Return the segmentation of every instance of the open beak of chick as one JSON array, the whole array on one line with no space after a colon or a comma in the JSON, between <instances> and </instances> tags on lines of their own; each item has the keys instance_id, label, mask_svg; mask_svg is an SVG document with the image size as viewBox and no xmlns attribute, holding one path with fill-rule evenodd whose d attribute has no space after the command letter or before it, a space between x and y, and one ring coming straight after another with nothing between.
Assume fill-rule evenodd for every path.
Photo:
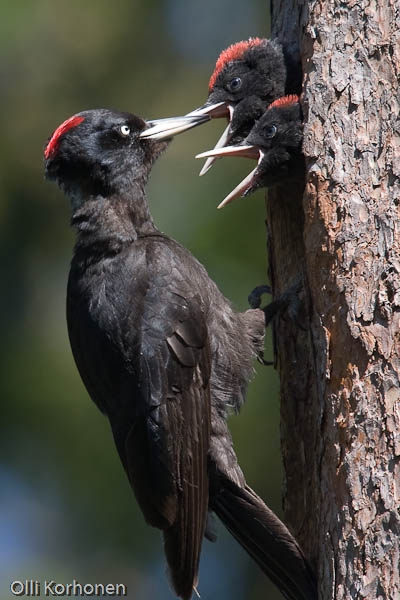
<instances>
[{"instance_id":1,"label":"open beak of chick","mask_svg":"<svg viewBox=\"0 0 400 600\"><path fill-rule=\"evenodd\" d=\"M218 206L218 209L222 208L231 202L236 198L245 195L253 186L258 175L258 168L265 154L256 146L243 144L245 145L218 147L217 146L213 149L199 154L195 158L204 158L217 160L215 159L228 156L244 157L258 160L257 161L257 165L224 199Z\"/></svg>"},{"instance_id":2,"label":"open beak of chick","mask_svg":"<svg viewBox=\"0 0 400 600\"><path fill-rule=\"evenodd\" d=\"M226 117L228 120L228 124L216 144L214 149L216 150L228 145L231 138L230 128L233 112L233 106L226 102L219 102L215 103L206 103L202 106L187 114L187 116L206 115L212 118L217 118ZM213 165L218 156L209 156L205 162L199 174L201 176L205 174Z\"/></svg>"}]
</instances>

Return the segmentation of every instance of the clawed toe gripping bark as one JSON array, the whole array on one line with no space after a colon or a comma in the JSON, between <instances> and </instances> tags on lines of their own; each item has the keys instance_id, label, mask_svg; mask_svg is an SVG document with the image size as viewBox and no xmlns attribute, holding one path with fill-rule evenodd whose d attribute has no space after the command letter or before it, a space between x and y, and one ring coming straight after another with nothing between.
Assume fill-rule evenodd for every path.
<instances>
[{"instance_id":1,"label":"clawed toe gripping bark","mask_svg":"<svg viewBox=\"0 0 400 600\"><path fill-rule=\"evenodd\" d=\"M302 289L302 280L299 278L291 285L277 298L261 309L265 315L265 326L268 327L274 317L278 314L283 318L287 317L293 321L302 330L306 329L301 320L301 302L300 293ZM248 295L248 301L252 309L260 308L261 302L261 296L267 293L271 295L272 291L269 285L262 285L257 287Z\"/></svg>"}]
</instances>

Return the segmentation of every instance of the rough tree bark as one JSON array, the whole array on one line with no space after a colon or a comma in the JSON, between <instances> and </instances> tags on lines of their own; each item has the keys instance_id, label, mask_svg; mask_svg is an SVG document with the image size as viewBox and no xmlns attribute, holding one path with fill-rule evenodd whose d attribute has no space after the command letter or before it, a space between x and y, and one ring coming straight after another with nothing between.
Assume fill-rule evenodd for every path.
<instances>
[{"instance_id":1,"label":"rough tree bark","mask_svg":"<svg viewBox=\"0 0 400 600\"><path fill-rule=\"evenodd\" d=\"M276 324L275 337L281 383L282 449L286 481L284 502L286 519L318 572L320 599L400 600L400 171L400 5L399 0L312 0L272 0L272 34L287 43L299 46L304 75L305 151L307 162L305 190L280 188L270 193L267 202L271 276L275 294L280 294L299 274L304 283L304 331L288 319L282 319Z\"/></svg>"}]
</instances>

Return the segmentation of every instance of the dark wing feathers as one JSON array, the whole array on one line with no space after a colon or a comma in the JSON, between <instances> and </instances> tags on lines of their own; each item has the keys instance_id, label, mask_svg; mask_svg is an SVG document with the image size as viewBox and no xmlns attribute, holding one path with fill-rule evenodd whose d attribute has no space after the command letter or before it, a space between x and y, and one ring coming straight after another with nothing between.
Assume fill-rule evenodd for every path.
<instances>
[{"instance_id":1,"label":"dark wing feathers","mask_svg":"<svg viewBox=\"0 0 400 600\"><path fill-rule=\"evenodd\" d=\"M164 531L165 551L170 569L171 579L177 594L184 599L192 598L193 588L197 583L198 565L207 516L208 506L208 489L207 456L202 450L209 445L209 420L202 415L204 403L204 399L200 386L196 384L193 394L191 408L183 397L183 415L185 426L184 438L185 442L180 446L181 454L179 480L179 494L180 504L176 521L172 527ZM199 382L199 368L194 374L194 380ZM188 415L190 409L192 414Z\"/></svg>"},{"instance_id":2,"label":"dark wing feathers","mask_svg":"<svg viewBox=\"0 0 400 600\"><path fill-rule=\"evenodd\" d=\"M162 308L158 314L153 297L151 304L152 315L148 321L145 308L143 315L143 329L141 347L141 366L146 406L146 444L141 439L138 447L127 446L127 451L137 466L137 452L141 451L144 455L139 468L133 464L129 474L146 518L154 524L162 522L166 556L173 585L178 595L183 598L190 598L197 581L198 566L208 511L208 483L207 462L210 434L210 394L209 390L210 356L205 319L198 297L184 298L165 288L162 293ZM139 499L144 490L145 494L143 505ZM159 342L156 346L154 340L158 336ZM154 313L159 315L154 319Z\"/></svg>"},{"instance_id":3,"label":"dark wing feathers","mask_svg":"<svg viewBox=\"0 0 400 600\"><path fill-rule=\"evenodd\" d=\"M184 367L195 367L198 361L199 357L199 353L197 349L187 345L180 335L174 333L173 335L167 338L167 342L170 349L174 355L177 361Z\"/></svg>"},{"instance_id":4,"label":"dark wing feathers","mask_svg":"<svg viewBox=\"0 0 400 600\"><path fill-rule=\"evenodd\" d=\"M209 384L211 357L205 316L200 298L192 290L190 265L186 270L187 256L182 248L158 235L157 243L151 238L138 241L134 251L117 257L105 267L101 263L94 275L81 270L79 256L75 257L71 271L68 294L68 321L71 344L77 364L91 397L109 417L118 452L145 518L151 524L163 530L166 554L173 584L178 595L184 599L190 598L196 581L201 547L208 511L208 482L207 463L210 441L210 397Z\"/></svg>"},{"instance_id":5,"label":"dark wing feathers","mask_svg":"<svg viewBox=\"0 0 400 600\"><path fill-rule=\"evenodd\" d=\"M183 340L185 344L194 348L202 348L204 345L204 341L207 335L206 324L205 326L204 317L201 319L196 321L193 319L187 319L183 322L180 322L176 328L175 333Z\"/></svg>"}]
</instances>

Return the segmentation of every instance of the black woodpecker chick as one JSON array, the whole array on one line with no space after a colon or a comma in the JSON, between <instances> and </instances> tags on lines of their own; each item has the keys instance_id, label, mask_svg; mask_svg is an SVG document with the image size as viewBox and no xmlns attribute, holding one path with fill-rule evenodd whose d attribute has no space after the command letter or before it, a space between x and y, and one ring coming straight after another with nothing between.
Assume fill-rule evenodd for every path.
<instances>
[{"instance_id":1,"label":"black woodpecker chick","mask_svg":"<svg viewBox=\"0 0 400 600\"><path fill-rule=\"evenodd\" d=\"M46 177L56 181L70 199L72 207L72 224L77 233L67 290L67 322L72 351L82 379L92 399L109 420L119 456L146 521L162 531L171 581L178 597L189 600L197 584L200 553L206 526L208 511L215 512L233 535L290 600L314 600L316 596L314 579L296 541L283 524L248 486L236 459L226 421L229 411L239 409L245 398L246 387L253 370L252 361L262 349L264 330L264 313L259 308L236 314L201 264L183 247L159 231L152 221L145 194L145 188L153 163L165 148L169 137L198 123L197 117L148 123L134 115L101 109L82 112L63 123L53 134L45 150Z\"/></svg>"},{"instance_id":2,"label":"black woodpecker chick","mask_svg":"<svg viewBox=\"0 0 400 600\"><path fill-rule=\"evenodd\" d=\"M246 196L260 188L269 188L281 183L292 182L303 179L305 166L302 151L303 132L302 113L298 96L290 95L281 98L273 102L266 110L261 118L257 120L247 138L240 144L236 146L229 146L199 154L197 158L232 156L253 158L258 161L257 165L249 174L220 204L217 208L221 208L239 196Z\"/></svg>"},{"instance_id":3,"label":"black woodpecker chick","mask_svg":"<svg viewBox=\"0 0 400 600\"><path fill-rule=\"evenodd\" d=\"M298 77L294 78L292 73L293 69L301 75L301 68L299 62L295 65L279 41L256 38L252 38L232 45L222 51L218 59L209 83L209 94L206 104L189 114L209 114L212 118L226 116L230 122L217 144L216 148L239 143L248 135L255 122L263 113L269 104L286 94L300 93ZM215 159L210 158L205 164L200 174L204 174L211 166Z\"/></svg>"}]
</instances>

